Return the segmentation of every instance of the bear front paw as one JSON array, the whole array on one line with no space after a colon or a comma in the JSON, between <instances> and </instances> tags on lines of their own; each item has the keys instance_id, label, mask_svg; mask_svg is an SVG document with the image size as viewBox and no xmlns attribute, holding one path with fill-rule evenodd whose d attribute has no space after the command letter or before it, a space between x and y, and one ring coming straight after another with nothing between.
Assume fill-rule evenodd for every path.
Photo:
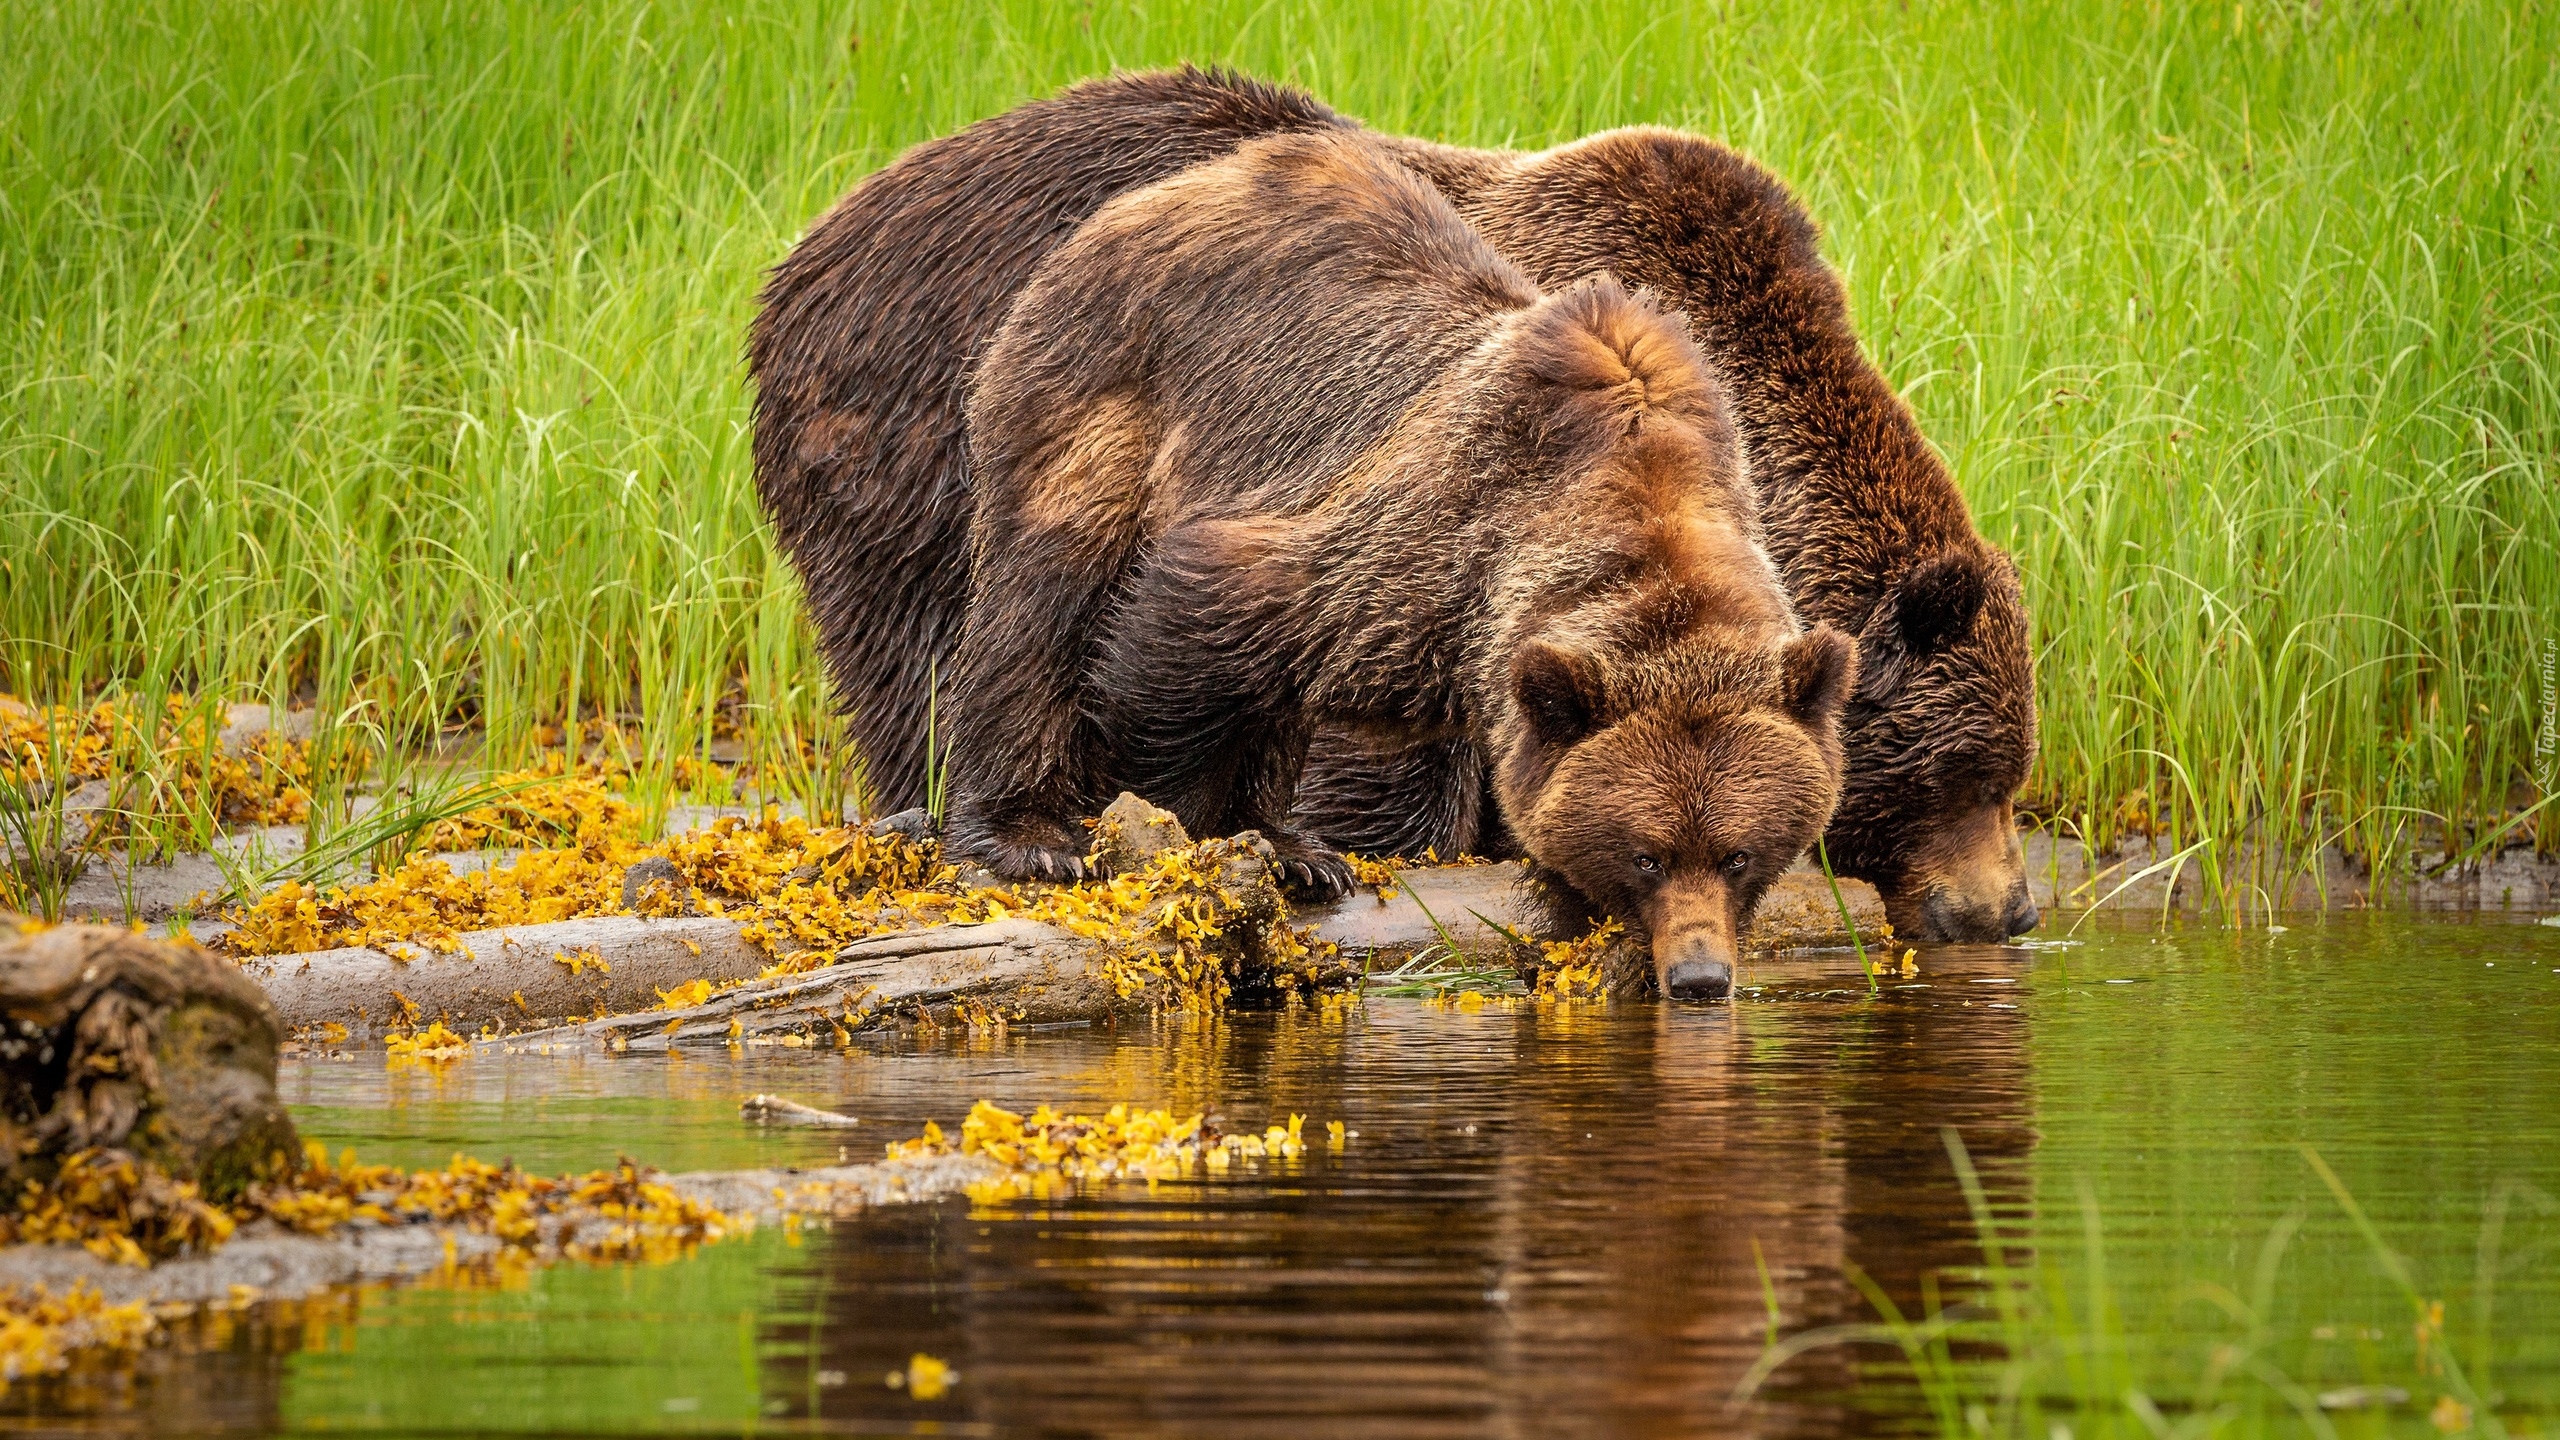
<instances>
[{"instance_id":1,"label":"bear front paw","mask_svg":"<svg viewBox=\"0 0 2560 1440\"><path fill-rule=\"evenodd\" d=\"M1073 884L1086 878L1088 871L1082 841L1077 831L1064 823L1041 817L1025 817L999 823L965 810L952 816L944 836L946 852L981 864L996 875L1007 880Z\"/></svg>"},{"instance_id":2,"label":"bear front paw","mask_svg":"<svg viewBox=\"0 0 2560 1440\"><path fill-rule=\"evenodd\" d=\"M1310 903L1328 903L1350 894L1356 885L1354 873L1344 856L1304 836L1274 837L1273 874L1288 899Z\"/></svg>"}]
</instances>

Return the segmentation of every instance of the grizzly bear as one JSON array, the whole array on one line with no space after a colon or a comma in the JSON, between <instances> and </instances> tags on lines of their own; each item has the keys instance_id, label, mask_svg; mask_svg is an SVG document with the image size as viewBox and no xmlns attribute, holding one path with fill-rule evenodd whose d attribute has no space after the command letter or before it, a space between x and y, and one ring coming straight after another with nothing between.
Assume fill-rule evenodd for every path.
<instances>
[{"instance_id":1,"label":"grizzly bear","mask_svg":"<svg viewBox=\"0 0 2560 1440\"><path fill-rule=\"evenodd\" d=\"M1665 994L1722 995L1751 904L1828 822L1840 773L1835 721L1856 664L1848 638L1825 626L1802 633L1758 538L1758 513L1722 393L1679 322L1602 275L1543 296L1419 178L1355 134L1272 136L1108 203L1038 266L973 375L966 412L974 489L972 591L950 678L955 792L945 845L1014 878L1080 874L1084 818L1122 788L1154 798L1198 832L1262 831L1296 892L1330 898L1352 884L1343 857L1290 822L1301 762L1316 725L1419 739L1459 736L1491 761L1495 802L1549 888L1642 925Z\"/></svg>"},{"instance_id":2,"label":"grizzly bear","mask_svg":"<svg viewBox=\"0 0 2560 1440\"><path fill-rule=\"evenodd\" d=\"M1450 198L1476 230L1548 288L1603 271L1629 278L1684 312L1732 397L1771 549L1799 612L1857 636L1861 681L1842 720L1848 774L1824 847L1836 870L1877 884L1899 932L1919 939L1998 939L2034 927L2010 806L2033 758L2036 729L2025 610L2014 569L1975 531L1961 496L1901 401L1859 350L1838 279L1819 258L1816 228L1776 178L1713 142L1665 131L1626 131L1531 155L1371 137ZM956 639L967 592L969 482L958 417L964 373L1039 260L1110 197L1274 132L1351 132L1351 123L1295 91L1188 68L1092 81L918 147L850 193L775 270L751 344L758 482L783 540L806 577L814 617L881 803L912 805L923 790L924 678ZM1507 847L1489 765L1462 735L1406 743L1337 730L1318 736L1298 809L1331 844L1401 853Z\"/></svg>"},{"instance_id":3,"label":"grizzly bear","mask_svg":"<svg viewBox=\"0 0 2560 1440\"><path fill-rule=\"evenodd\" d=\"M2011 804L2035 756L2036 721L2025 604L2012 562L1978 535L1943 463L1921 437L1911 413L1861 354L1838 279L1820 257L1816 227L1774 176L1723 147L1668 130L1637 128L1608 133L1531 156L1472 151L1383 136L1373 141L1428 178L1494 247L1545 287L1604 272L1677 304L1734 402L1770 546L1799 614L1857 636L1860 681L1842 720L1848 775L1823 847L1834 869L1875 883L1898 933L1934 940L2000 940L2036 926ZM1366 829L1412 816L1462 810L1481 773L1456 755L1444 779L1409 773L1410 802L1381 801L1357 737L1325 737L1300 798L1301 821L1340 843L1362 844ZM1471 839L1456 833L1418 838L1447 850Z\"/></svg>"},{"instance_id":4,"label":"grizzly bear","mask_svg":"<svg viewBox=\"0 0 2560 1440\"><path fill-rule=\"evenodd\" d=\"M985 347L1035 265L1108 199L1230 152L1246 139L1293 130L1349 130L1350 124L1301 93L1228 75L1188 70L1081 85L916 147L861 183L809 229L767 279L750 335L755 480L780 542L799 570L834 688L864 761L875 809L918 805L926 794L928 689L937 664L946 674L968 594L969 487L963 437L966 363Z\"/></svg>"}]
</instances>

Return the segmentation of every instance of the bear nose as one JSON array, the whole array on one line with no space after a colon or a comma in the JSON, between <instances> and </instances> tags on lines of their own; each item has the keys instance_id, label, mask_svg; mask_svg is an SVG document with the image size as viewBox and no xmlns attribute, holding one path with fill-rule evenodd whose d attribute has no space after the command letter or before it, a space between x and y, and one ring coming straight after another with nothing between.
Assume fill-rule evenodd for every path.
<instances>
[{"instance_id":1,"label":"bear nose","mask_svg":"<svg viewBox=\"0 0 2560 1440\"><path fill-rule=\"evenodd\" d=\"M2025 934L2035 929L2040 922L2040 912L2023 885L2013 896L2006 915L2004 937Z\"/></svg>"},{"instance_id":2,"label":"bear nose","mask_svg":"<svg viewBox=\"0 0 2560 1440\"><path fill-rule=\"evenodd\" d=\"M1730 997L1733 985L1733 968L1725 960L1692 954L1675 961L1665 975L1665 988L1671 998L1687 1000L1720 1000Z\"/></svg>"}]
</instances>

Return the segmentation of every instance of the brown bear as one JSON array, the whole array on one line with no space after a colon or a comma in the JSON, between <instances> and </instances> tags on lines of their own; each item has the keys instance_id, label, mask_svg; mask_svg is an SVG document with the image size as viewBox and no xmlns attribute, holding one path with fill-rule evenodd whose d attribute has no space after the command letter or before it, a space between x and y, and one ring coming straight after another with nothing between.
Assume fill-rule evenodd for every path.
<instances>
[{"instance_id":1,"label":"brown bear","mask_svg":"<svg viewBox=\"0 0 2560 1440\"><path fill-rule=\"evenodd\" d=\"M955 792L945 843L1008 876L1062 878L1080 872L1084 818L1121 788L1153 797L1199 834L1262 830L1297 892L1329 897L1351 886L1343 858L1289 822L1299 769L1317 724L1401 737L1460 736L1493 762L1493 797L1551 890L1643 926L1666 994L1724 994L1749 907L1828 822L1839 779L1835 724L1856 664L1848 638L1825 626L1802 633L1767 556L1724 397L1681 324L1602 275L1544 297L1419 178L1356 134L1272 136L1110 202L1040 264L976 369L966 409L975 494L971 600L950 677Z\"/></svg>"},{"instance_id":2,"label":"brown bear","mask_svg":"<svg viewBox=\"0 0 2560 1440\"><path fill-rule=\"evenodd\" d=\"M2009 562L1975 532L1961 496L1900 400L1859 351L1838 280L1819 258L1814 226L1775 178L1715 143L1664 131L1627 131L1528 156L1374 137L1456 201L1464 217L1542 285L1611 270L1684 310L1732 395L1774 556L1800 611L1857 635L1863 680L1843 720L1849 771L1825 848L1838 871L1876 882L1901 933L1927 939L1998 939L2034 926L2009 805L2034 756L2035 721L2024 604ZM1092 81L916 148L849 194L773 272L752 339L757 477L778 529L807 580L814 615L881 802L912 805L923 790L924 676L955 640L966 596L968 488L959 421L961 377L1038 261L1109 197L1273 132L1348 132L1351 123L1297 92L1189 68ZM1333 844L1395 851L1495 849L1505 843L1485 761L1461 735L1403 745L1340 731L1320 737L1299 808Z\"/></svg>"},{"instance_id":3,"label":"brown bear","mask_svg":"<svg viewBox=\"0 0 2560 1440\"><path fill-rule=\"evenodd\" d=\"M875 808L921 804L926 788L927 690L937 663L946 673L968 594L969 487L963 440L966 363L987 344L1034 266L1110 198L1230 152L1246 139L1289 131L1351 127L1305 94L1224 74L1188 70L1084 84L917 147L863 181L809 230L767 280L750 336L754 468L761 496L783 546L798 568L833 684L863 758Z\"/></svg>"},{"instance_id":4,"label":"brown bear","mask_svg":"<svg viewBox=\"0 0 2560 1440\"><path fill-rule=\"evenodd\" d=\"M1775 177L1728 149L1665 129L1622 129L1531 156L1465 150L1380 135L1374 141L1428 178L1492 245L1544 287L1606 272L1679 305L1735 404L1769 542L1799 613L1857 636L1860 681L1842 721L1848 776L1823 848L1836 870L1875 882L1899 933L1935 940L2000 940L2036 925L2011 804L2034 759L2036 721L2025 606L2013 564L1975 531L1962 498L1901 400L1861 355L1838 279L1819 257L1817 229ZM1434 813L1464 814L1482 769L1441 745L1389 758L1412 798L1400 804L1376 793L1379 765L1354 736L1325 737L1300 798L1301 822L1343 844L1375 843L1374 828ZM1478 834L1406 835L1446 849L1502 845L1481 823ZM1441 781L1425 773L1435 757L1451 766Z\"/></svg>"}]
</instances>

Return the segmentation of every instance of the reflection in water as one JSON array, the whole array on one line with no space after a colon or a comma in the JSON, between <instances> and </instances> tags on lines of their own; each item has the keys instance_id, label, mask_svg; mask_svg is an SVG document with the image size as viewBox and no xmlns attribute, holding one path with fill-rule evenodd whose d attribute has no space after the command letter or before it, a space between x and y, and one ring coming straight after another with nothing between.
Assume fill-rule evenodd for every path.
<instances>
[{"instance_id":1,"label":"reflection in water","mask_svg":"<svg viewBox=\"0 0 2560 1440\"><path fill-rule=\"evenodd\" d=\"M1331 1020L1303 1012L1097 1031L940 1035L835 1053L759 1048L657 1057L484 1055L439 1078L387 1075L378 1061L289 1063L280 1084L311 1136L414 1166L464 1150L550 1172L595 1168L626 1152L676 1169L831 1161L960 1117L977 1097L1087 1109L1128 1101L1221 1113L1238 1129L1294 1112L1359 1131L1345 1152L1062 1202L896 1207L795 1236L774 1227L666 1267L560 1266L506 1288L402 1287L212 1320L130 1376L15 1385L0 1403L0 1427L116 1432L737 1433L750 1429L966 1434L1870 1434L1924 1428L1927 1409L1876 1352L1815 1351L1736 1414L1725 1401L1768 1333L1763 1267L1786 1333L1872 1315L1848 1276L1863 1271L1906 1310L1980 1259L1940 1130L1960 1129L2012 1241L2076 1296L2089 1278L2082 1206L2103 1219L2112 1318L2144 1383L2175 1407L2233 1332L2202 1283L2248 1285L2270 1231L2295 1237L2275 1271L2264 1355L2313 1389L2387 1381L2417 1392L2391 1433L2433 1433L2408 1306L2297 1147L2316 1146L2447 1316L2444 1336L2493 1372L2510 1433L2549 1433L2560 1408L2560 1106L2560 927L2344 916L2287 930L2089 928L2074 949L1931 951L1915 989L1890 981L1875 999L1842 956L1762 967L1734 1006L1451 1011L1399 1000ZM861 1115L851 1133L744 1127L736 1101L761 1089ZM881 1383L921 1350L962 1372L946 1398L920 1402ZM2501 1244L2493 1334L2478 1333L2475 1276L2489 1240ZM2092 1402L2121 1419L2119 1390Z\"/></svg>"},{"instance_id":2,"label":"reflection in water","mask_svg":"<svg viewBox=\"0 0 2560 1440\"><path fill-rule=\"evenodd\" d=\"M817 1417L875 1423L968 1420L1004 1433L1287 1432L1321 1419L1322 1433L1448 1434L1669 1433L1837 1434L1852 1424L1846 1351L1811 1356L1739 1416L1727 1400L1766 1342L1772 1290L1786 1329L1871 1316L1845 1274L1852 1265L1912 1306L1926 1277L1979 1260L1974 1230L1940 1133L1958 1126L1998 1205L2023 1202L2029 1092L2022 1012L1897 991L1875 1006L1822 1003L1810 965L1765 972L1763 1002L1700 1008L1636 1005L1453 1012L1417 1004L1374 1003L1343 1021L1245 1015L1109 1050L1039 1093L994 1091L1005 1103L1138 1097L1216 1111L1225 1097L1270 1097L1230 1123L1257 1126L1284 1111L1344 1120L1360 1135L1347 1153L1233 1178L1055 1202L888 1212L840 1227L820 1245L810 1306L826 1315L817 1364L848 1379L814 1396ZM965 1378L944 1402L920 1405L878 1383L917 1349L951 1361ZM1932 984L2017 972L2014 951L1941 956Z\"/></svg>"}]
</instances>

